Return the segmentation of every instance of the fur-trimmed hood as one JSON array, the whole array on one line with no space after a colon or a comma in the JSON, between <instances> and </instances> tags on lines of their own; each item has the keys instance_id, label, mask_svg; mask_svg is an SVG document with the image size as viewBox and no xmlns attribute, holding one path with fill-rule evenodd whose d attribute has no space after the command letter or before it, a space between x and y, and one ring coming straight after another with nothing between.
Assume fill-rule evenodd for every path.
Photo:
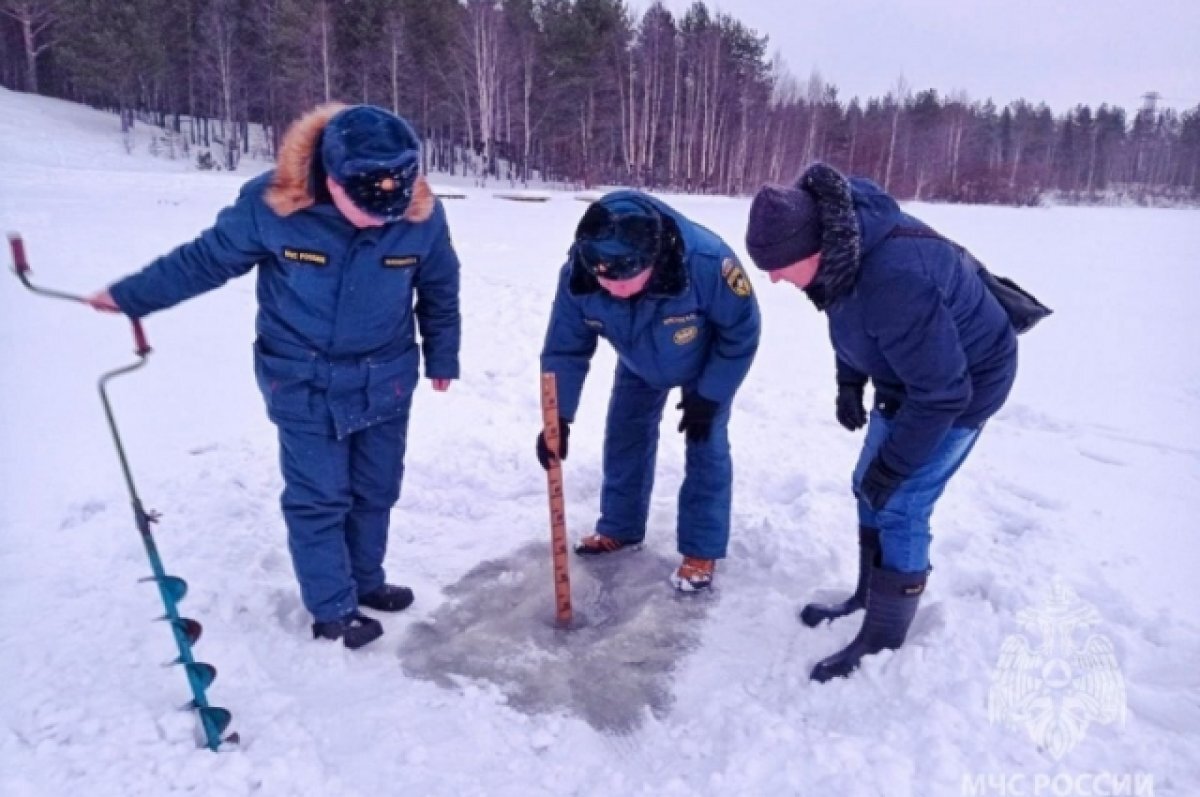
<instances>
[{"instance_id":1,"label":"fur-trimmed hood","mask_svg":"<svg viewBox=\"0 0 1200 797\"><path fill-rule=\"evenodd\" d=\"M351 106L338 102L320 105L299 118L288 128L281 142L276 167L264 196L265 202L277 215L285 217L321 202L328 203L332 201L325 184L326 174L321 155L322 137L328 123L337 113ZM436 199L425 176L421 175L416 180L411 201L403 219L411 223L420 223L429 219L435 208Z\"/></svg>"},{"instance_id":2,"label":"fur-trimmed hood","mask_svg":"<svg viewBox=\"0 0 1200 797\"><path fill-rule=\"evenodd\" d=\"M817 162L806 169L797 182L796 187L808 190L815 198L821 215L822 229L821 264L814 281L805 291L819 310L823 310L853 289L858 279L863 256L882 240L900 220L901 212L895 200L872 181L862 178L847 178L831 166Z\"/></svg>"},{"instance_id":3,"label":"fur-trimmed hood","mask_svg":"<svg viewBox=\"0 0 1200 797\"><path fill-rule=\"evenodd\" d=\"M666 238L664 249L654 267L654 271L646 285L645 295L665 297L678 296L690 285L687 271L684 264L684 246L673 219L668 217L663 221L666 228ZM570 251L571 267L570 289L573 294L578 295L593 293L601 289L596 277L586 269L578 255L577 248L573 245Z\"/></svg>"},{"instance_id":4,"label":"fur-trimmed hood","mask_svg":"<svg viewBox=\"0 0 1200 797\"><path fill-rule=\"evenodd\" d=\"M621 190L605 195L602 200L619 199L626 194L636 194L639 200L651 205L662 216L664 238L662 250L643 294L650 296L671 297L681 294L691 284L685 263L687 245L680 225L690 223L664 203L649 194L628 190ZM569 287L572 294L579 295L593 293L601 289L595 276L586 269L578 255L577 248L573 245L569 253L571 272Z\"/></svg>"}]
</instances>

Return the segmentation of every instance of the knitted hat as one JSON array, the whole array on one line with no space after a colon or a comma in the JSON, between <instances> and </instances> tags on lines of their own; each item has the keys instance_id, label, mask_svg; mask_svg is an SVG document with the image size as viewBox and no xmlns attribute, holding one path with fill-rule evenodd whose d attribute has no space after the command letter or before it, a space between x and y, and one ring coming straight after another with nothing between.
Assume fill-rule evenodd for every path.
<instances>
[{"instance_id":1,"label":"knitted hat","mask_svg":"<svg viewBox=\"0 0 1200 797\"><path fill-rule=\"evenodd\" d=\"M819 252L821 248L822 226L819 208L812 194L803 188L791 188L775 185L765 185L756 195L751 206L746 237L747 250L756 266L763 270L770 271L789 266Z\"/></svg>"},{"instance_id":2,"label":"knitted hat","mask_svg":"<svg viewBox=\"0 0 1200 797\"><path fill-rule=\"evenodd\" d=\"M340 111L329 120L322 137L321 158L327 174L344 189L356 206L374 216L389 221L400 219L410 203L419 168L419 140L407 121L379 107L359 104Z\"/></svg>"}]
</instances>

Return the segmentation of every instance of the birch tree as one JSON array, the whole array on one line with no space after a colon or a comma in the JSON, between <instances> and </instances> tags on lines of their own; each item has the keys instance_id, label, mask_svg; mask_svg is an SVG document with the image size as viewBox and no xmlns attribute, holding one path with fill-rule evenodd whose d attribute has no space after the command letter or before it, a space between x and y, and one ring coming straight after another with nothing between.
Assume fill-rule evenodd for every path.
<instances>
[{"instance_id":1,"label":"birch tree","mask_svg":"<svg viewBox=\"0 0 1200 797\"><path fill-rule=\"evenodd\" d=\"M32 93L38 93L38 58L46 52L52 45L51 29L58 17L59 9L56 0L3 0L0 4L0 12L14 20L19 25L26 66L26 90Z\"/></svg>"}]
</instances>

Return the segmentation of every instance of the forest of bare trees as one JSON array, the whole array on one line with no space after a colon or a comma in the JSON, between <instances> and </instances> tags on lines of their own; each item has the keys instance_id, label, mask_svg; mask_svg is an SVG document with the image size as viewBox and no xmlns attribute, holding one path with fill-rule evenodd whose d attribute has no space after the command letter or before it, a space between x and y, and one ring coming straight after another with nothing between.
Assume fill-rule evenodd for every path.
<instances>
[{"instance_id":1,"label":"forest of bare trees","mask_svg":"<svg viewBox=\"0 0 1200 797\"><path fill-rule=\"evenodd\" d=\"M521 181L534 178L584 185L625 184L690 192L747 193L765 181L786 182L814 159L873 178L902 198L1030 204L1046 193L1081 202L1117 194L1137 200L1200 200L1200 105L1182 113L1148 102L1136 109L1082 106L1056 116L1046 105L1017 100L1005 106L910 86L900 77L886 97L846 99L818 73L798 80L780 59L769 59L767 37L698 1L679 17L656 1L639 17L621 0L0 0L0 83L11 88L75 100L117 111L126 126L146 119L213 148L229 167L248 149L250 125L263 125L271 148L294 115L329 99L384 105L411 119L425 137L427 167Z\"/></svg>"}]
</instances>

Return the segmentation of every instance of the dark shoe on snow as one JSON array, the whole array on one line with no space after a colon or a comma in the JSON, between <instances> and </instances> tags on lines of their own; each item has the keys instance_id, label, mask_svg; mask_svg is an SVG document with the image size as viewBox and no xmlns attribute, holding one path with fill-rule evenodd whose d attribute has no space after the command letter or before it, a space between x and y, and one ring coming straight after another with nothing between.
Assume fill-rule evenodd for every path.
<instances>
[{"instance_id":1,"label":"dark shoe on snow","mask_svg":"<svg viewBox=\"0 0 1200 797\"><path fill-rule=\"evenodd\" d=\"M874 566L870 572L863 625L858 634L845 649L819 662L811 673L811 679L823 683L837 677L845 677L858 668L864 656L876 654L884 649L898 649L905 640L926 584L927 572L913 573L901 573Z\"/></svg>"},{"instance_id":2,"label":"dark shoe on snow","mask_svg":"<svg viewBox=\"0 0 1200 797\"><path fill-rule=\"evenodd\" d=\"M575 553L579 555L598 555L611 553L625 549L636 549L642 547L640 542L634 543L621 541L598 533L593 533L579 540L574 549Z\"/></svg>"},{"instance_id":3,"label":"dark shoe on snow","mask_svg":"<svg viewBox=\"0 0 1200 797\"><path fill-rule=\"evenodd\" d=\"M391 612L398 612L404 610L413 603L414 597L413 591L407 587L384 584L379 588L369 593L359 596L359 605L380 611Z\"/></svg>"},{"instance_id":4,"label":"dark shoe on snow","mask_svg":"<svg viewBox=\"0 0 1200 797\"><path fill-rule=\"evenodd\" d=\"M843 602L830 604L810 603L803 607L799 615L800 620L807 626L815 627L821 623L849 615L865 607L868 581L871 568L876 565L876 560L880 552L879 530L861 525L859 531L859 570L857 586L853 594Z\"/></svg>"},{"instance_id":5,"label":"dark shoe on snow","mask_svg":"<svg viewBox=\"0 0 1200 797\"><path fill-rule=\"evenodd\" d=\"M313 639L341 640L346 647L355 650L379 638L383 633L382 625L378 621L365 616L354 610L341 618L333 621L312 623Z\"/></svg>"}]
</instances>

